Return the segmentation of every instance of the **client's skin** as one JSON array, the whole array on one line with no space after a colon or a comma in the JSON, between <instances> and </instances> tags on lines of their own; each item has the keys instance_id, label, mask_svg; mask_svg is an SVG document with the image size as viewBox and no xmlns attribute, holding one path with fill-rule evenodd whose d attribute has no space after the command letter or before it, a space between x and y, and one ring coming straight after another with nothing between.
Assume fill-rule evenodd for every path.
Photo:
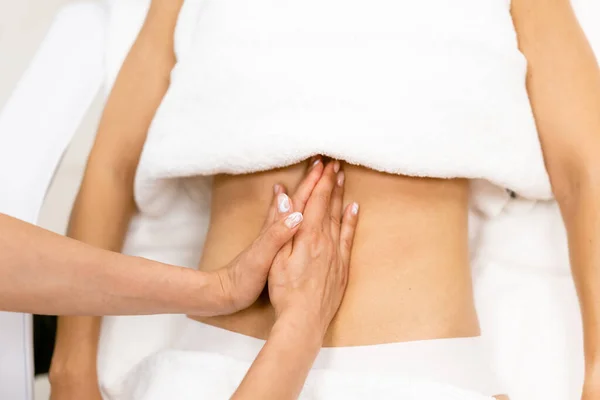
<instances>
[{"instance_id":1,"label":"client's skin","mask_svg":"<svg viewBox=\"0 0 600 400\"><path fill-rule=\"evenodd\" d=\"M383 174L361 167L346 165L346 195L361 203L361 221L356 232L347 291L338 314L327 333L324 345L339 346L479 335L479 329L473 303L467 246L467 182L463 180L422 179ZM512 12L521 50L529 61L527 85L538 128L547 169L568 231L573 272L581 301L585 332L586 373L583 400L600 399L600 208L600 91L600 74L592 51L578 23L568 0L512 0ZM133 180L148 127L169 85L169 74L174 65L173 34L182 0L154 0L140 34L123 66L106 107L73 216L71 235L102 247L119 251L131 216L135 209L133 199ZM292 189L299 181L306 166L301 164L277 170L243 176L216 176L214 184L214 203L201 268L207 270L228 261L252 241L259 231L269 199L268 188L280 181ZM96 318L60 319L56 352L52 365L52 381L66 389L58 399L98 398L96 359L100 320ZM232 316L204 319L208 323L257 337L266 337L273 326L275 311L266 301L262 300L248 309ZM240 215L257 217L240 219Z\"/></svg>"},{"instance_id":2,"label":"client's skin","mask_svg":"<svg viewBox=\"0 0 600 400\"><path fill-rule=\"evenodd\" d=\"M378 173L365 168L345 165L346 186L345 193L347 199L355 199L361 206L361 221L358 227L352 255L349 284L341 307L327 334L325 346L351 346L427 339L478 336L479 328L474 307L468 255L467 224L468 185L466 180L419 179ZM211 221L199 269L208 271L215 265L221 265L249 245L261 229L265 206L270 200L267 188L280 181L290 188L296 187L303 176L305 165L299 164L294 166L257 174L215 177L212 196ZM267 338L275 320L275 313L267 298L262 298L251 307L235 314L201 320L210 324L255 337Z\"/></svg>"}]
</instances>

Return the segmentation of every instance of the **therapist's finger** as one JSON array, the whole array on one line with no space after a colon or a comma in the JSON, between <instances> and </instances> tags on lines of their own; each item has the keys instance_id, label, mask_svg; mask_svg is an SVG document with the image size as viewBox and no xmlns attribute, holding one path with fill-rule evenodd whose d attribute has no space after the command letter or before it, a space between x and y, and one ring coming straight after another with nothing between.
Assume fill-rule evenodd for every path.
<instances>
[{"instance_id":1,"label":"therapist's finger","mask_svg":"<svg viewBox=\"0 0 600 400\"><path fill-rule=\"evenodd\" d=\"M344 171L339 171L336 177L336 181L331 198L331 208L330 213L331 227L332 237L336 240L340 237L340 230L342 215L343 202L344 188L345 178Z\"/></svg>"},{"instance_id":2,"label":"therapist's finger","mask_svg":"<svg viewBox=\"0 0 600 400\"><path fill-rule=\"evenodd\" d=\"M337 174L340 169L340 164L338 160L329 162L326 166L320 179L308 200L304 214L307 223L311 226L328 226L331 204L330 204L332 192L335 187Z\"/></svg>"},{"instance_id":3,"label":"therapist's finger","mask_svg":"<svg viewBox=\"0 0 600 400\"><path fill-rule=\"evenodd\" d=\"M243 264L265 271L269 270L275 258L279 252L292 242L293 237L297 232L302 222L303 218L302 214L297 212L293 212L291 202L285 191L284 185L275 185L273 189L273 196L266 220L261 231L258 236L247 249L243 253Z\"/></svg>"},{"instance_id":4,"label":"therapist's finger","mask_svg":"<svg viewBox=\"0 0 600 400\"><path fill-rule=\"evenodd\" d=\"M291 240L298 230L303 220L303 215L299 212L293 212L283 216L264 230L254 242L250 250L252 262L261 265L271 265L277 253Z\"/></svg>"},{"instance_id":5,"label":"therapist's finger","mask_svg":"<svg viewBox=\"0 0 600 400\"><path fill-rule=\"evenodd\" d=\"M346 207L343 215L342 224L340 230L340 239L339 243L340 247L340 253L342 257L343 265L348 266L350 261L350 257L356 230L358 222L359 206L357 203L352 203Z\"/></svg>"},{"instance_id":6,"label":"therapist's finger","mask_svg":"<svg viewBox=\"0 0 600 400\"><path fill-rule=\"evenodd\" d=\"M275 184L273 187L273 195L265 221L261 230L261 233L282 217L292 212L292 208L291 201L287 195L287 191L284 185L280 184Z\"/></svg>"},{"instance_id":7,"label":"therapist's finger","mask_svg":"<svg viewBox=\"0 0 600 400\"><path fill-rule=\"evenodd\" d=\"M312 159L307 173L298 186L292 197L295 211L303 212L308 201L323 172L324 167L323 162L320 156L317 156Z\"/></svg>"}]
</instances>

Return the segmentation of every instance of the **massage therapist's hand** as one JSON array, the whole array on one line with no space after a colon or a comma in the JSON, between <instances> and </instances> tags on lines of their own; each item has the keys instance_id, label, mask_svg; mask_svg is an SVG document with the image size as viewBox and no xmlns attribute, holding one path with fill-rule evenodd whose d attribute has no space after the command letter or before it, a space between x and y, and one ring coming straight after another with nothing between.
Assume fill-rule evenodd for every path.
<instances>
[{"instance_id":1,"label":"massage therapist's hand","mask_svg":"<svg viewBox=\"0 0 600 400\"><path fill-rule=\"evenodd\" d=\"M309 165L309 170L291 198L285 193L285 189L280 185L275 185L273 199L265 223L259 235L251 245L226 266L212 273L212 278L217 280L217 285L221 292L218 296L221 300L214 314L229 314L246 308L255 302L264 289L266 284L269 271L275 257L286 243L291 243L291 239L297 232L302 223L304 208L323 173L324 165L320 158L315 158Z\"/></svg>"},{"instance_id":2,"label":"massage therapist's hand","mask_svg":"<svg viewBox=\"0 0 600 400\"><path fill-rule=\"evenodd\" d=\"M329 163L308 201L304 211L304 222L292 240L285 244L274 259L268 278L269 295L277 318L266 342L231 399L236 400L270 399L289 400L297 399L323 342L326 331L340 305L346 288L351 249L358 218L358 205L352 204L342 211L344 176L339 163L335 161Z\"/></svg>"},{"instance_id":3,"label":"massage therapist's hand","mask_svg":"<svg viewBox=\"0 0 600 400\"><path fill-rule=\"evenodd\" d=\"M340 171L340 164L336 161L328 164L321 178L307 204L304 213L304 221L294 238L281 249L274 261L270 271L268 281L269 295L278 319L292 315L288 320L310 325L310 330L321 335L321 340L340 305L347 283L351 249L358 219L358 207L356 203L349 205L343 210L344 173Z\"/></svg>"}]
</instances>

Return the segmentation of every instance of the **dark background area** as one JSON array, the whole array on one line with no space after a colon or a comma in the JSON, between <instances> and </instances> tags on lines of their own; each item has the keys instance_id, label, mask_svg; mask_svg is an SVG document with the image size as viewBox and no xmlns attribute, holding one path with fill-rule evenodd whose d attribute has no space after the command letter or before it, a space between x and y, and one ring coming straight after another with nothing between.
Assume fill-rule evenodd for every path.
<instances>
[{"instance_id":1,"label":"dark background area","mask_svg":"<svg viewBox=\"0 0 600 400\"><path fill-rule=\"evenodd\" d=\"M48 316L34 315L33 319L34 329L34 346L35 368L35 376L48 373L56 336L57 316Z\"/></svg>"}]
</instances>

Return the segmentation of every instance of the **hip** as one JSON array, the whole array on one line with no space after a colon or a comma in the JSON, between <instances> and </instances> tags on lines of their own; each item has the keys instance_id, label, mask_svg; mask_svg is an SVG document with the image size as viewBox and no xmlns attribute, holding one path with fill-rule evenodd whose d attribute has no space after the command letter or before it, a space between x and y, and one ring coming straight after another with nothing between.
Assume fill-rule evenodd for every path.
<instances>
[{"instance_id":1,"label":"hip","mask_svg":"<svg viewBox=\"0 0 600 400\"><path fill-rule=\"evenodd\" d=\"M438 394L447 393L447 398L454 398L450 394L463 392L465 397L455 396L466 400L468 394L480 394L484 396L491 396L504 393L492 370L488 354L480 337L467 337L463 338L428 340L378 345L330 348L321 349L307 381L307 386L321 386L320 390L326 390L328 382L339 396L338 380L354 379L355 386L383 390L388 397L393 392L395 397L404 390L432 390ZM221 359L245 369L253 362L265 342L262 340L220 329L206 324L191 321L173 348L184 357L194 357L202 354Z\"/></svg>"}]
</instances>

